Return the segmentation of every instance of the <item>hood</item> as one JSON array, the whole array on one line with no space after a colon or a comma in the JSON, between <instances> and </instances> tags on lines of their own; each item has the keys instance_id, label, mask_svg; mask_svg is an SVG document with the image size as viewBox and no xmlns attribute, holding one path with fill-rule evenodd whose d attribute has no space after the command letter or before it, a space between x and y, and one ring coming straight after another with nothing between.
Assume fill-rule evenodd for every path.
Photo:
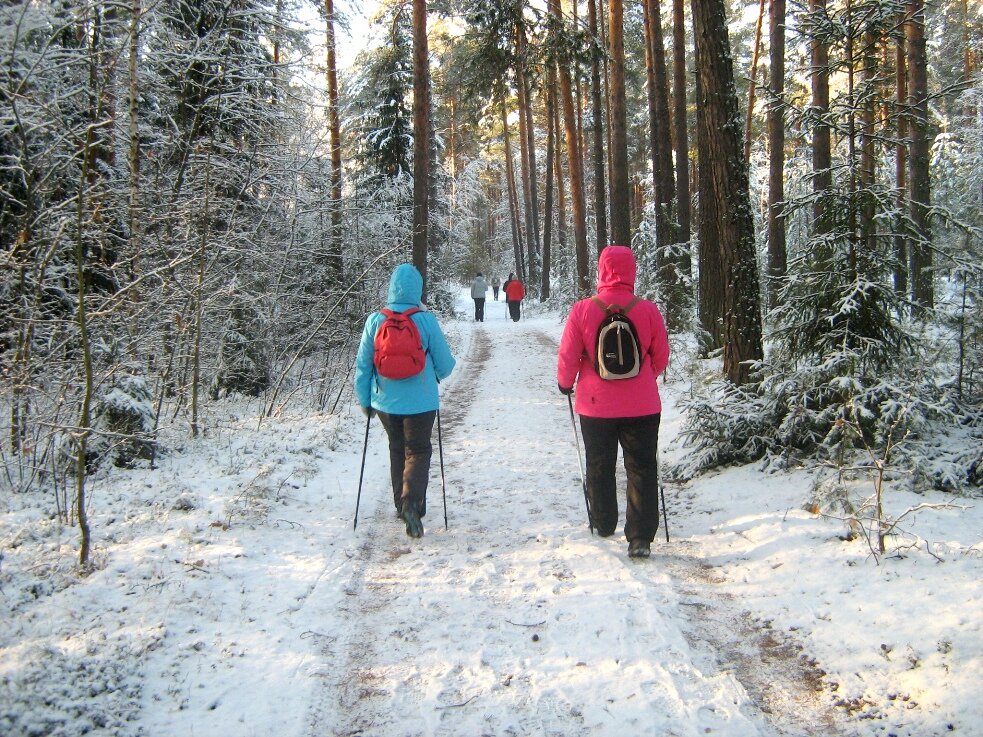
<instances>
[{"instance_id":1,"label":"hood","mask_svg":"<svg viewBox=\"0 0 983 737\"><path fill-rule=\"evenodd\" d=\"M401 264L395 268L391 276L387 299L390 306L395 305L419 306L421 302L423 289L423 278L419 271L411 264Z\"/></svg>"},{"instance_id":2,"label":"hood","mask_svg":"<svg viewBox=\"0 0 983 737\"><path fill-rule=\"evenodd\" d=\"M597 290L626 289L633 292L635 283L637 269L635 257L631 249L625 246L617 246L613 245L606 247L601 251L598 262L598 277Z\"/></svg>"}]
</instances>

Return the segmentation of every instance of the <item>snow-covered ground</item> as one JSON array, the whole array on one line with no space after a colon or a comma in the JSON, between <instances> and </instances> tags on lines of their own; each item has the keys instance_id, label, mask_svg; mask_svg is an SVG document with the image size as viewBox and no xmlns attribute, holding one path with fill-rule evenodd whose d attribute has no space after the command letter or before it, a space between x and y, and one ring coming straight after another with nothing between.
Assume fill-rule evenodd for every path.
<instances>
[{"instance_id":1,"label":"snow-covered ground","mask_svg":"<svg viewBox=\"0 0 983 737\"><path fill-rule=\"evenodd\" d=\"M484 324L463 320L445 325L460 364L442 388L441 428L445 485L435 452L423 539L408 539L391 503L385 435L377 421L371 424L357 531L352 528L366 420L351 406L332 416L283 416L258 422L259 405L228 401L210 405L207 437L192 442L174 427L157 469L114 470L93 480L90 493L97 569L82 579L74 571L78 532L52 520L53 501L4 492L0 505L0 735L34 735L260 736L571 735L831 735L882 736L983 735L983 512L969 499L965 509L925 510L907 522L919 545L876 562L862 538L845 541L845 524L804 511L816 478L805 471L768 475L753 467L725 470L666 490L671 542L658 538L649 561L628 560L623 538L600 539L589 534L568 404L555 389L554 367L561 322L556 314L528 314L519 324L506 320L504 303L488 302ZM664 387L663 462L680 459L678 400L688 389L680 371ZM944 499L891 490L886 498L889 513Z\"/></svg>"}]
</instances>

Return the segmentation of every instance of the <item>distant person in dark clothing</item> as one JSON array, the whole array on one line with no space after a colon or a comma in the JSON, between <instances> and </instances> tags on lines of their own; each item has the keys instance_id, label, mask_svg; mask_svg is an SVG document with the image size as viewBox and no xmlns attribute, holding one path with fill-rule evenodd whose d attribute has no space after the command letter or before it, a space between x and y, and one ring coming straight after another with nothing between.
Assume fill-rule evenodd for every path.
<instances>
[{"instance_id":1,"label":"distant person in dark clothing","mask_svg":"<svg viewBox=\"0 0 983 737\"><path fill-rule=\"evenodd\" d=\"M484 317L484 305L488 286L481 272L478 272L471 286L471 295L475 305L475 321L483 321Z\"/></svg>"},{"instance_id":2,"label":"distant person in dark clothing","mask_svg":"<svg viewBox=\"0 0 983 737\"><path fill-rule=\"evenodd\" d=\"M493 292L495 301L498 301L500 286L501 282L497 276L492 279L491 285Z\"/></svg>"},{"instance_id":3,"label":"distant person in dark clothing","mask_svg":"<svg viewBox=\"0 0 983 737\"><path fill-rule=\"evenodd\" d=\"M525 291L523 283L512 274L511 272L503 287L505 294L510 316L513 321L519 321L521 302L525 295Z\"/></svg>"}]
</instances>

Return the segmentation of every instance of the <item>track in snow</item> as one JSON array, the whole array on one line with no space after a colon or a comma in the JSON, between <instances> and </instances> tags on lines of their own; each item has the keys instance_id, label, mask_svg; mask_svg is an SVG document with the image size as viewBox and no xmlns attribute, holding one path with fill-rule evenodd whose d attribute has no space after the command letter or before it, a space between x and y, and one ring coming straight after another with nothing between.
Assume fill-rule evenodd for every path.
<instances>
[{"instance_id":1,"label":"track in snow","mask_svg":"<svg viewBox=\"0 0 983 737\"><path fill-rule=\"evenodd\" d=\"M749 627L733 604L714 599L711 579L700 581L701 565L682 542L656 544L652 560L640 563L627 559L622 536L602 540L589 535L566 400L556 393L554 367L559 326L547 319L527 319L516 324L498 319L505 306L491 301L486 308L487 322L464 327L465 354L445 388L441 413L450 530L444 531L437 448L433 460L425 538L409 540L390 502L386 453L367 472L362 504L376 506L359 527L355 561L341 620L348 623L331 647L339 660L310 716L311 735L409 736L414 735L623 735L798 735L797 723L815 727L817 713L808 702L808 670L770 666L765 681L752 677L755 648L729 648L729 643L748 640ZM386 443L380 430L370 442Z\"/></svg>"}]
</instances>

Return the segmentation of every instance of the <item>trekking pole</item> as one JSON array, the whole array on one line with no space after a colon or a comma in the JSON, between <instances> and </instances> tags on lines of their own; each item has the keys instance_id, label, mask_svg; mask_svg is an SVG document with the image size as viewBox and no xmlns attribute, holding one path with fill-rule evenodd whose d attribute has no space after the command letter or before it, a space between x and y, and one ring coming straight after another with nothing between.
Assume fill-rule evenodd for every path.
<instances>
[{"instance_id":1,"label":"trekking pole","mask_svg":"<svg viewBox=\"0 0 983 737\"><path fill-rule=\"evenodd\" d=\"M371 420L372 410L368 409L365 435L358 488L355 513L353 527L353 532L357 527L358 513L365 466L368 440Z\"/></svg>"},{"instance_id":2,"label":"trekking pole","mask_svg":"<svg viewBox=\"0 0 983 737\"><path fill-rule=\"evenodd\" d=\"M571 421L574 437L578 455L578 467L580 471L582 479L582 484L590 531L592 536L594 533L593 524L588 497L585 474L583 466L583 460L580 449L579 437L577 433L573 407L572 396L568 394L568 403L570 411Z\"/></svg>"},{"instance_id":3,"label":"trekking pole","mask_svg":"<svg viewBox=\"0 0 983 737\"><path fill-rule=\"evenodd\" d=\"M446 531L448 528L447 507L446 496L446 491L442 445L442 438L439 407L436 411L438 435L438 445L440 465L442 493L444 515L445 527Z\"/></svg>"},{"instance_id":4,"label":"trekking pole","mask_svg":"<svg viewBox=\"0 0 983 737\"><path fill-rule=\"evenodd\" d=\"M661 482L661 477L659 471L658 457L657 459L657 492L661 500L662 516L666 542L669 543L668 518L667 519L665 500L665 489Z\"/></svg>"}]
</instances>

